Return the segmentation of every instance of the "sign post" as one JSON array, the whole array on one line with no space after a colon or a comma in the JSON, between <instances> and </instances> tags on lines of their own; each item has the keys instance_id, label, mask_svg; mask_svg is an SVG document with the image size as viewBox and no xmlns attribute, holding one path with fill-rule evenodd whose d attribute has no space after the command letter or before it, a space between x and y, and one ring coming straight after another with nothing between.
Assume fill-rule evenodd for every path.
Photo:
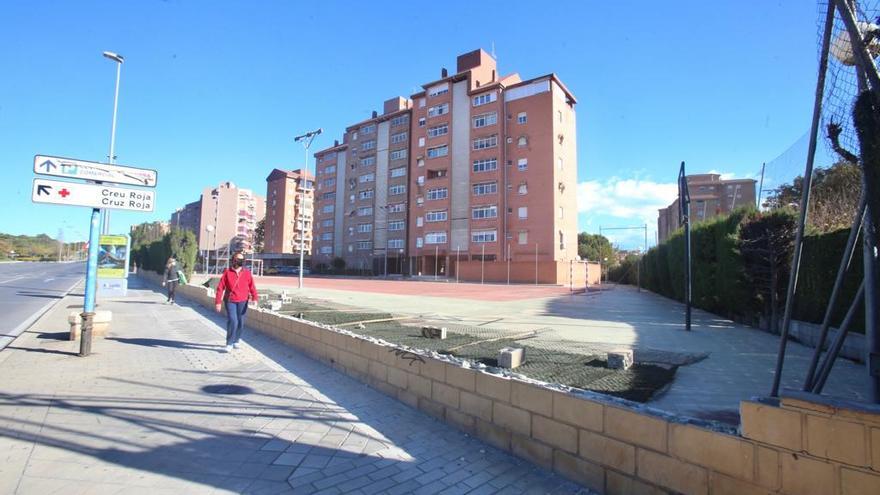
<instances>
[{"instance_id":1,"label":"sign post","mask_svg":"<svg viewBox=\"0 0 880 495\"><path fill-rule=\"evenodd\" d=\"M83 312L81 316L83 320L81 325L82 329L79 356L84 357L90 355L91 350L93 322L95 313L95 303L99 234L100 212L99 208L93 208L91 214L89 237L88 259L87 263L85 287L84 308Z\"/></svg>"}]
</instances>

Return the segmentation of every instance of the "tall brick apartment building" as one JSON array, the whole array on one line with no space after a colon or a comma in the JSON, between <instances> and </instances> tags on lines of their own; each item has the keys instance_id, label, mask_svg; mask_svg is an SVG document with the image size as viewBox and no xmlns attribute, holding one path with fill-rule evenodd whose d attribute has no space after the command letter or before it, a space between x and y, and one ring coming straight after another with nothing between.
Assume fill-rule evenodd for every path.
<instances>
[{"instance_id":1,"label":"tall brick apartment building","mask_svg":"<svg viewBox=\"0 0 880 495\"><path fill-rule=\"evenodd\" d=\"M554 73L523 81L518 74L499 76L494 58L481 49L459 56L454 75L443 69L439 79L423 85L423 90L407 98L399 97L386 101L382 113L348 127L341 143L315 153L317 162L313 265L329 264L334 257L344 258L348 267L390 273L454 276L467 280L540 282L544 283L583 282L587 268L577 263L577 215L576 194L577 172L575 99Z\"/></svg>"},{"instance_id":2,"label":"tall brick apartment building","mask_svg":"<svg viewBox=\"0 0 880 495\"><path fill-rule=\"evenodd\" d=\"M728 213L737 208L743 206L754 205L756 201L756 181L752 179L738 179L722 180L720 174L695 174L686 177L691 200L690 207L690 217L692 222L697 222L709 219L715 216ZM667 207L658 210L658 242L663 242L676 230L682 226L679 220L679 200L677 199Z\"/></svg>"}]
</instances>

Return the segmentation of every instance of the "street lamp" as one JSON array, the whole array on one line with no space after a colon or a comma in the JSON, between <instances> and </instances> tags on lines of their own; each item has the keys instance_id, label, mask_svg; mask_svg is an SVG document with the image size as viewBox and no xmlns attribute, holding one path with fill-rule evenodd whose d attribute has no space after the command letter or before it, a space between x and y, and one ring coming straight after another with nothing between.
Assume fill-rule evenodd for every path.
<instances>
[{"instance_id":1,"label":"street lamp","mask_svg":"<svg viewBox=\"0 0 880 495\"><path fill-rule=\"evenodd\" d=\"M303 289L304 254L305 238L305 205L307 188L304 186L308 184L309 160L309 149L314 138L322 133L322 128L294 137L295 142L303 143L305 160L303 177L300 182L302 202L301 200L299 215L300 217L300 232L301 236L300 243L299 276L299 281L298 288Z\"/></svg>"},{"instance_id":2,"label":"street lamp","mask_svg":"<svg viewBox=\"0 0 880 495\"><path fill-rule=\"evenodd\" d=\"M206 256L205 273L208 274L210 269L210 247L206 251ZM209 234L216 231L214 225L208 225L204 228ZM214 240L213 244L217 243L216 242L216 232L214 235Z\"/></svg>"},{"instance_id":3,"label":"street lamp","mask_svg":"<svg viewBox=\"0 0 880 495\"><path fill-rule=\"evenodd\" d=\"M121 70L124 59L120 54L108 51L103 52L104 57L116 62L117 68L112 121L110 147L108 158L110 164L115 163L115 139L117 116L118 100ZM102 233L109 234L110 224L110 211L104 208L103 212Z\"/></svg>"}]
</instances>

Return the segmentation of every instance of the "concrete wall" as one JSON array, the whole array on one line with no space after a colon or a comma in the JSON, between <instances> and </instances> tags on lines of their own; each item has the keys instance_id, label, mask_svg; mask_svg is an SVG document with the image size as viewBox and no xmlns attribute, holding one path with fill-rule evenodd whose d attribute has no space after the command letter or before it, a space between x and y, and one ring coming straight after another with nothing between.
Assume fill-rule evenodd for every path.
<instances>
[{"instance_id":1,"label":"concrete wall","mask_svg":"<svg viewBox=\"0 0 880 495\"><path fill-rule=\"evenodd\" d=\"M552 261L539 261L537 265L537 283L536 279L536 263L527 261L510 261L510 281L516 283L528 283L570 285L580 289L588 285L596 285L600 283L600 267L598 263L584 262ZM459 262L459 280L481 282L481 270L483 281L507 283L508 265L507 261L495 261L482 263L478 260Z\"/></svg>"},{"instance_id":2,"label":"concrete wall","mask_svg":"<svg viewBox=\"0 0 880 495\"><path fill-rule=\"evenodd\" d=\"M556 472L603 494L640 494L749 495L756 494L815 495L875 495L880 493L880 407L816 401L794 396L783 398L780 404L743 401L741 435L696 420L663 414L641 405L592 393L561 391L445 361L392 345L381 344L344 331L339 331L257 309L249 314L248 326L288 344L386 394L493 445ZM178 292L206 306L213 306L213 298L202 286L181 286ZM157 283L160 276L144 271L140 275Z\"/></svg>"}]
</instances>

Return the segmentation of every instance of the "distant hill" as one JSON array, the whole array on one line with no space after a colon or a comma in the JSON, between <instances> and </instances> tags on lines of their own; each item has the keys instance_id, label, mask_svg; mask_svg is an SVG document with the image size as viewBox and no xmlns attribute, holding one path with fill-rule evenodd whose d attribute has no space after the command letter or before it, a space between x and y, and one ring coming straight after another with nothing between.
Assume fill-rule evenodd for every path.
<instances>
[{"instance_id":1,"label":"distant hill","mask_svg":"<svg viewBox=\"0 0 880 495\"><path fill-rule=\"evenodd\" d=\"M10 259L10 251L16 252L16 259L22 259L42 261L56 260L58 255L58 241L45 234L40 234L35 236L19 235L13 235L0 233L0 259L5 260Z\"/></svg>"}]
</instances>

